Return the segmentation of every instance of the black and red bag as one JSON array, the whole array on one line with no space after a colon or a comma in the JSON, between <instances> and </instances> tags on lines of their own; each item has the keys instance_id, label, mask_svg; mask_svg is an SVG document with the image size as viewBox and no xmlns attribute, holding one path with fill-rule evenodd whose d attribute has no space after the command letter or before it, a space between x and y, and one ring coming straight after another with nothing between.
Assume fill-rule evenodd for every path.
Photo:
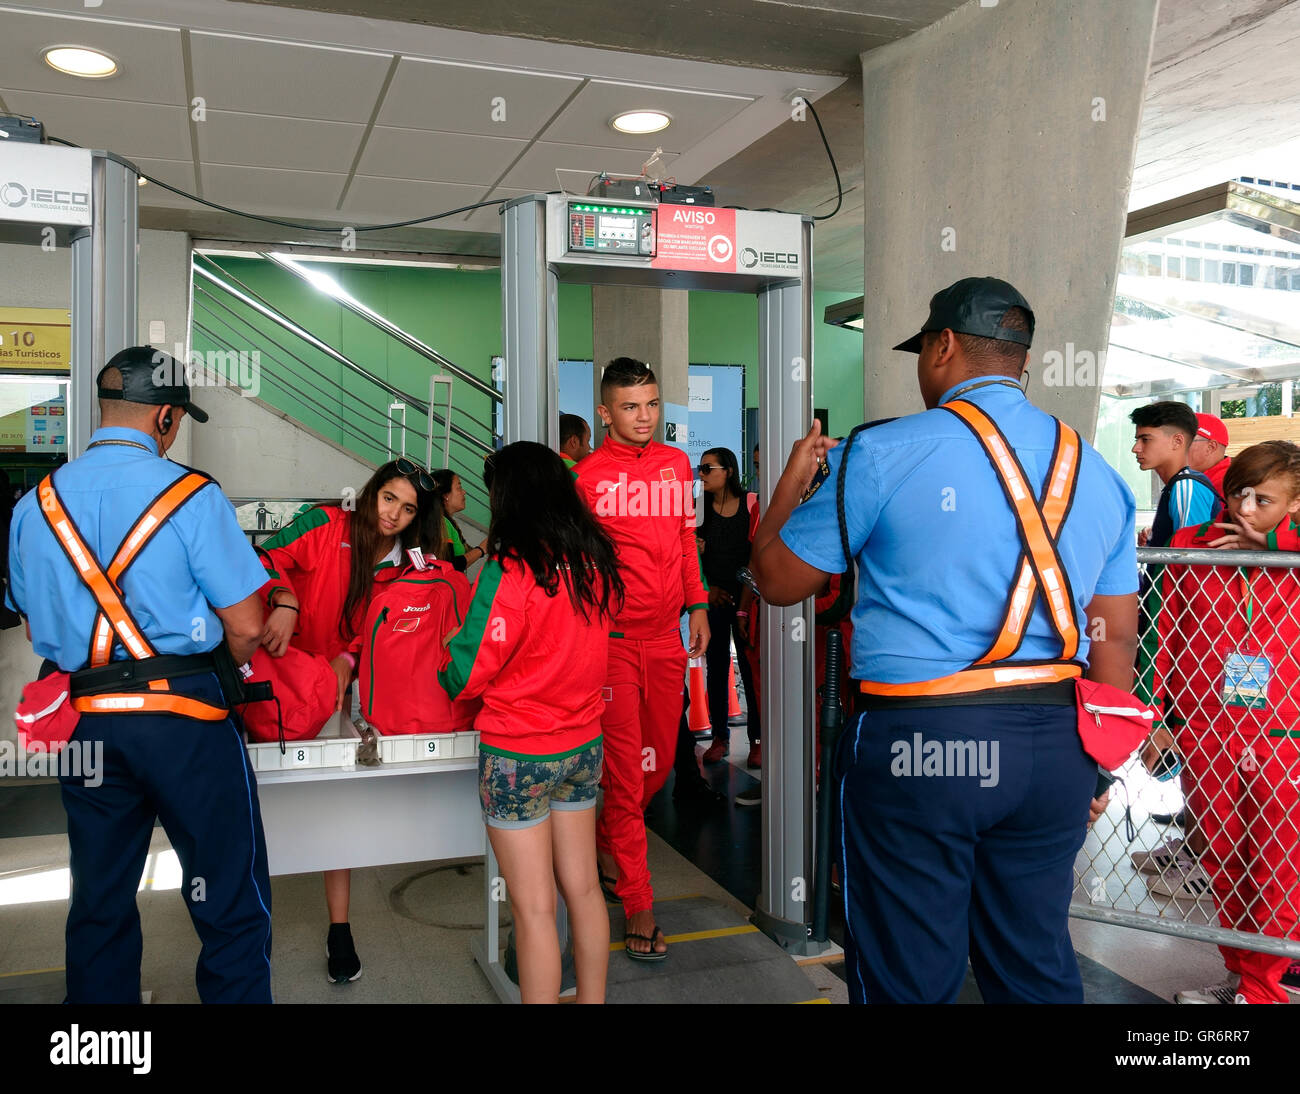
<instances>
[{"instance_id":1,"label":"black and red bag","mask_svg":"<svg viewBox=\"0 0 1300 1094\"><path fill-rule=\"evenodd\" d=\"M242 709L241 716L250 742L268 742L280 740L282 725L284 741L316 738L336 712L338 683L336 674L326 658L289 646L282 657L272 657L262 646L256 650L250 662L252 674L245 682L250 685L265 681L271 684L277 704L251 703Z\"/></svg>"}]
</instances>

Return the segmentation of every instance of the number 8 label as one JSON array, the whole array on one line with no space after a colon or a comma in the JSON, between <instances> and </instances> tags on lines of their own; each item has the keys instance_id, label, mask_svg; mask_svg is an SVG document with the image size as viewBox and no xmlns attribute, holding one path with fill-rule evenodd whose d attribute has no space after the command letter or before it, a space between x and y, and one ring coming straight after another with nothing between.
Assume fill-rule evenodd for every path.
<instances>
[{"instance_id":1,"label":"number 8 label","mask_svg":"<svg viewBox=\"0 0 1300 1094\"><path fill-rule=\"evenodd\" d=\"M299 748L294 750L293 757L293 765L298 766L305 765L308 761L308 756L305 748Z\"/></svg>"}]
</instances>

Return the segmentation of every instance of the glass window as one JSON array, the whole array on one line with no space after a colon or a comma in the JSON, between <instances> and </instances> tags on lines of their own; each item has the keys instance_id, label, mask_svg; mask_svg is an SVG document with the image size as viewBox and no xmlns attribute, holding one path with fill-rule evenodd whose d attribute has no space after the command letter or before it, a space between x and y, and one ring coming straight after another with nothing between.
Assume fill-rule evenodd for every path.
<instances>
[{"instance_id":1,"label":"glass window","mask_svg":"<svg viewBox=\"0 0 1300 1094\"><path fill-rule=\"evenodd\" d=\"M0 376L0 467L8 476L15 498L37 485L49 471L67 461L68 443L68 424L67 405L68 379L27 376Z\"/></svg>"}]
</instances>

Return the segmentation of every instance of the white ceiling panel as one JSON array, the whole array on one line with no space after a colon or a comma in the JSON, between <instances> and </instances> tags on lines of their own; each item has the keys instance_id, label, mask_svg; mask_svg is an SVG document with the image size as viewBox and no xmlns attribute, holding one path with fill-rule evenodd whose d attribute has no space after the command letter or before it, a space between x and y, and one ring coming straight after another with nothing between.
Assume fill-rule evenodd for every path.
<instances>
[{"instance_id":1,"label":"white ceiling panel","mask_svg":"<svg viewBox=\"0 0 1300 1094\"><path fill-rule=\"evenodd\" d=\"M193 164L188 162L140 158L133 161L140 171L188 192L194 192L195 182ZM153 207L199 209L198 204L174 194L154 184L139 188L138 195L141 207Z\"/></svg>"},{"instance_id":2,"label":"white ceiling panel","mask_svg":"<svg viewBox=\"0 0 1300 1094\"><path fill-rule=\"evenodd\" d=\"M581 83L580 78L455 65L404 57L399 65L377 121L379 125L464 133L484 133L502 137L531 138Z\"/></svg>"},{"instance_id":3,"label":"white ceiling panel","mask_svg":"<svg viewBox=\"0 0 1300 1094\"><path fill-rule=\"evenodd\" d=\"M344 216L360 223L384 223L435 214L476 202L482 197L484 187L371 177L358 175L353 181L344 205ZM432 228L449 229L461 227L462 214L424 225Z\"/></svg>"},{"instance_id":4,"label":"white ceiling panel","mask_svg":"<svg viewBox=\"0 0 1300 1094\"><path fill-rule=\"evenodd\" d=\"M208 109L364 123L369 121L392 57L296 44L196 33L192 35L192 56L195 94L204 98Z\"/></svg>"},{"instance_id":5,"label":"white ceiling panel","mask_svg":"<svg viewBox=\"0 0 1300 1094\"><path fill-rule=\"evenodd\" d=\"M5 87L0 92L11 111L33 115L45 124L47 133L89 148L103 148L128 158L144 157L171 160L191 159L191 151L187 114L183 107L144 103L129 103L81 96L34 93Z\"/></svg>"},{"instance_id":6,"label":"white ceiling panel","mask_svg":"<svg viewBox=\"0 0 1300 1094\"><path fill-rule=\"evenodd\" d=\"M336 218L334 210L346 179L343 174L263 169L224 165L203 165L204 197L244 210L262 213L273 213L291 220Z\"/></svg>"},{"instance_id":7,"label":"white ceiling panel","mask_svg":"<svg viewBox=\"0 0 1300 1094\"><path fill-rule=\"evenodd\" d=\"M357 172L370 176L480 185L484 187L490 186L527 146L525 141L456 133L436 133L418 130L376 127L371 134Z\"/></svg>"},{"instance_id":8,"label":"white ceiling panel","mask_svg":"<svg viewBox=\"0 0 1300 1094\"><path fill-rule=\"evenodd\" d=\"M463 214L455 219L456 226L462 230L500 234L500 206L489 206L476 210L470 214ZM526 196L534 191L498 188L488 196L493 199L502 198L514 198Z\"/></svg>"},{"instance_id":9,"label":"white ceiling panel","mask_svg":"<svg viewBox=\"0 0 1300 1094\"><path fill-rule=\"evenodd\" d=\"M607 81L594 81L585 87L546 131L545 139L555 142L588 142L596 132L602 141L613 147L647 149L662 147L667 151L681 152L702 140L755 101L752 97L686 92L621 84ZM608 123L616 114L637 109L660 109L673 119L669 127L657 134L632 136L619 133Z\"/></svg>"},{"instance_id":10,"label":"white ceiling panel","mask_svg":"<svg viewBox=\"0 0 1300 1094\"><path fill-rule=\"evenodd\" d=\"M615 148L539 142L532 146L521 160L502 181L503 186L533 192L543 192L563 187L583 193L590 177L603 171L620 174L638 174L648 156L646 152ZM671 174L672 157L666 154L667 173ZM561 169L562 186L557 180L556 169Z\"/></svg>"},{"instance_id":11,"label":"white ceiling panel","mask_svg":"<svg viewBox=\"0 0 1300 1094\"><path fill-rule=\"evenodd\" d=\"M0 15L0 77L7 86L25 90L144 102L179 104L184 101L185 89L179 30L116 25L105 21L6 12ZM44 62L43 51L51 46L77 46L99 50L117 61L119 71L113 77L89 79L59 73Z\"/></svg>"},{"instance_id":12,"label":"white ceiling panel","mask_svg":"<svg viewBox=\"0 0 1300 1094\"><path fill-rule=\"evenodd\" d=\"M204 163L237 165L346 174L350 170L365 129L364 125L209 110L205 120L197 124L200 153Z\"/></svg>"}]
</instances>

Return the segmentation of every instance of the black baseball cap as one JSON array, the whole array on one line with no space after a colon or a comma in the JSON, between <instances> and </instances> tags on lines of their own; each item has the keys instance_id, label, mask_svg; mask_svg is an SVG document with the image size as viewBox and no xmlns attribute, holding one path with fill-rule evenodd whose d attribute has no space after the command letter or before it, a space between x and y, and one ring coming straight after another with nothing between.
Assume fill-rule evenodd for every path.
<instances>
[{"instance_id":1,"label":"black baseball cap","mask_svg":"<svg viewBox=\"0 0 1300 1094\"><path fill-rule=\"evenodd\" d=\"M97 376L98 397L102 399L119 399L126 402L153 405L171 405L183 408L197 423L208 422L208 414L192 402L184 366L170 355L151 346L139 346L125 349L115 354ZM104 389L101 385L104 372L115 367L122 374L123 386L121 391Z\"/></svg>"},{"instance_id":2,"label":"black baseball cap","mask_svg":"<svg viewBox=\"0 0 1300 1094\"><path fill-rule=\"evenodd\" d=\"M919 333L894 347L898 351L920 353L923 333L950 329L955 332L1018 343L1027 347L1031 344L1035 321L1033 313L1024 297L1008 282L993 277L964 278L937 293L931 299L929 317ZM1007 329L999 325L1002 318L1011 307L1019 307L1028 314L1028 331Z\"/></svg>"}]
</instances>

